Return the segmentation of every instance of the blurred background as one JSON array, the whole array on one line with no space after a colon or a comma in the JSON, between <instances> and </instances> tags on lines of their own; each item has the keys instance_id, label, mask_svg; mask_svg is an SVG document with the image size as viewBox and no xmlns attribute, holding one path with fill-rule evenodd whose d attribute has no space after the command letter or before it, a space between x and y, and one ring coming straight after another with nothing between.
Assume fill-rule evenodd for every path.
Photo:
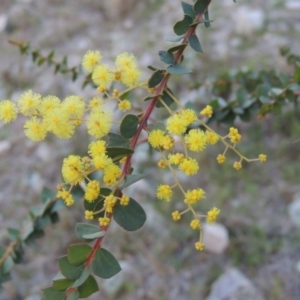
<instances>
[{"instance_id":1,"label":"blurred background","mask_svg":"<svg viewBox=\"0 0 300 300\"><path fill-rule=\"evenodd\" d=\"M216 242L204 253L195 252L194 246L197 236L189 227L189 218L175 224L169 214L177 207L175 203L162 203L155 200L155 186L164 179L164 172L157 172L155 154L149 158L148 148L143 146L135 157L139 171L147 173L149 179L137 183L129 190L149 214L145 226L137 232L129 233L112 224L104 245L120 260L123 271L111 280L99 280L100 293L88 299L192 299L223 300L236 299L295 300L300 299L300 175L299 111L287 105L280 114L267 115L262 121L254 117L250 123L236 123L244 138L239 148L247 157L256 157L260 152L269 156L266 164L251 163L237 173L231 168L231 156L227 165L217 165L215 157L224 150L221 145L199 155L202 172L186 186L202 186L206 191L207 197L200 208L204 212L213 206L221 208L220 224L206 233ZM160 67L164 66L159 60L158 52L175 45L164 40L164 35L173 34L172 27L183 15L179 1L95 0L0 0L0 99L16 100L24 91L31 89L43 95L56 95L61 98L75 94L87 99L96 94L92 87L81 88L81 78L73 83L68 75L54 74L53 69L44 65L37 67L29 57L21 56L17 47L8 43L9 39L27 42L46 55L55 49L55 59L60 60L67 54L70 67L80 64L83 54L89 49L100 50L107 64L113 63L115 56L124 51L136 54L146 80L152 73L145 67L149 64ZM198 34L205 54L200 54L190 50L185 52L185 65L193 70L193 74L172 79L169 85L175 87L177 98L203 105L209 101L197 87L206 80L230 71L272 69L290 74L294 71L279 54L279 47L287 46L296 54L300 55L300 0L238 0L236 5L232 0L212 1L210 12L211 28L198 28ZM0 240L6 244L6 227L21 228L30 206L39 202L39 195L43 186L54 189L60 181L60 168L63 158L71 153L84 154L89 140L82 129L73 140L59 140L51 136L41 144L26 140L22 131L23 119L0 127ZM49 287L58 269L56 258L65 254L67 245L78 242L74 230L74 223L82 221L82 208L79 204L61 212L61 222L46 230L46 237L37 241L35 246L26 248L25 264L16 266L12 274L12 281L4 284L4 289L0 295L1 300L16 299L41 300L41 288ZM226 127L213 125L220 132L225 132Z\"/></svg>"}]
</instances>

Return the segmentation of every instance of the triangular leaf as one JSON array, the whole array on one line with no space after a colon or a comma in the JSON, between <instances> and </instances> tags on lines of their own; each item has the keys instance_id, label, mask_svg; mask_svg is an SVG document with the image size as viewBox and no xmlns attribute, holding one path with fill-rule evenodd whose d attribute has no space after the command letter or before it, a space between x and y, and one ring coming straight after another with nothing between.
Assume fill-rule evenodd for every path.
<instances>
[{"instance_id":1,"label":"triangular leaf","mask_svg":"<svg viewBox=\"0 0 300 300\"><path fill-rule=\"evenodd\" d=\"M81 273L83 272L84 266L83 264L78 266L74 266L69 263L67 256L64 256L60 258L59 257L58 261L61 273L67 278L70 279L74 280L80 277Z\"/></svg>"},{"instance_id":2,"label":"triangular leaf","mask_svg":"<svg viewBox=\"0 0 300 300\"><path fill-rule=\"evenodd\" d=\"M64 300L66 295L66 293L61 291L54 290L54 289L50 287L45 289L44 288L43 292L45 296L46 300Z\"/></svg>"},{"instance_id":3,"label":"triangular leaf","mask_svg":"<svg viewBox=\"0 0 300 300\"><path fill-rule=\"evenodd\" d=\"M189 37L188 41L192 49L198 52L202 52L203 54L203 51L200 43L198 37L194 34Z\"/></svg>"},{"instance_id":4,"label":"triangular leaf","mask_svg":"<svg viewBox=\"0 0 300 300\"><path fill-rule=\"evenodd\" d=\"M92 251L92 247L86 244L81 244L83 243L79 244L74 244L68 247L68 253L67 255L69 263L76 266L81 264L85 261Z\"/></svg>"},{"instance_id":5,"label":"triangular leaf","mask_svg":"<svg viewBox=\"0 0 300 300\"><path fill-rule=\"evenodd\" d=\"M76 226L76 234L78 238L83 239L87 239L82 236L90 234L98 233L100 230L99 226L93 225L94 224L81 223L77 223Z\"/></svg>"},{"instance_id":6,"label":"triangular leaf","mask_svg":"<svg viewBox=\"0 0 300 300\"><path fill-rule=\"evenodd\" d=\"M121 268L118 262L112 254L103 248L96 250L96 252L95 257L92 263L92 266L94 274L102 278L110 278L118 273L121 269Z\"/></svg>"},{"instance_id":7,"label":"triangular leaf","mask_svg":"<svg viewBox=\"0 0 300 300\"><path fill-rule=\"evenodd\" d=\"M182 65L177 65L173 66L169 66L167 69L167 71L171 74L179 75L191 73L191 71L190 70L186 68L181 66Z\"/></svg>"},{"instance_id":8,"label":"triangular leaf","mask_svg":"<svg viewBox=\"0 0 300 300\"><path fill-rule=\"evenodd\" d=\"M80 286L79 286L77 290L78 290L81 299L82 298L86 298L88 297L99 290L98 285L94 277L90 275L84 283Z\"/></svg>"},{"instance_id":9,"label":"triangular leaf","mask_svg":"<svg viewBox=\"0 0 300 300\"><path fill-rule=\"evenodd\" d=\"M136 115L132 114L129 114L125 115L121 122L120 127L120 132L123 138L129 139L132 138L135 134L137 130L139 123L139 119Z\"/></svg>"},{"instance_id":10,"label":"triangular leaf","mask_svg":"<svg viewBox=\"0 0 300 300\"><path fill-rule=\"evenodd\" d=\"M134 231L142 227L144 224L146 220L146 214L144 210L134 199L130 198L129 204L125 206L120 204L120 202L117 203L114 210L113 215L114 220L124 229L128 231Z\"/></svg>"}]
</instances>

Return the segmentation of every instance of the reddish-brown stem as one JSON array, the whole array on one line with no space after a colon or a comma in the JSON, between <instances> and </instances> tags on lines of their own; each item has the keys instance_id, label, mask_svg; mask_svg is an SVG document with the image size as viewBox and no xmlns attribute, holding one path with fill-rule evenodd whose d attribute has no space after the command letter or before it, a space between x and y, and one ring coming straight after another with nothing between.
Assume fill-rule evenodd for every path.
<instances>
[{"instance_id":1,"label":"reddish-brown stem","mask_svg":"<svg viewBox=\"0 0 300 300\"><path fill-rule=\"evenodd\" d=\"M154 96L142 117L137 131L131 140L130 147L133 151L138 143L139 138L142 131L144 129L147 127L147 123L150 116L160 95L162 94L167 85L170 74L166 73L161 81L156 88ZM89 266L94 258L96 250L100 248L103 237L97 239L94 245L91 253L87 259L85 263L86 266ZM121 178L123 178L130 173L131 163L131 155L127 157L127 158L123 167ZM188 38L196 31L196 26L192 26L187 32L183 39L182 44L187 45L188 43ZM178 51L175 56L175 63L179 63L183 54L185 47L181 47ZM195 22L199 22L203 16L202 14L196 16ZM107 231L108 226L100 228L104 231ZM111 218L112 214L106 216ZM119 196L123 194L119 191Z\"/></svg>"}]
</instances>

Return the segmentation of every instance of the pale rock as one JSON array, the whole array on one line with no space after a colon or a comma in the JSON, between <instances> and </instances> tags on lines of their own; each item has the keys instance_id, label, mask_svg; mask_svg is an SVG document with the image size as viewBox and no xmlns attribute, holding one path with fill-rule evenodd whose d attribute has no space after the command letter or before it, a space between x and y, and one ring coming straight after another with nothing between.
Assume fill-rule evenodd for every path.
<instances>
[{"instance_id":1,"label":"pale rock","mask_svg":"<svg viewBox=\"0 0 300 300\"><path fill-rule=\"evenodd\" d=\"M290 219L294 226L297 226L295 227L300 228L300 198L299 198L297 199L296 199L291 203L288 206L288 212Z\"/></svg>"},{"instance_id":2,"label":"pale rock","mask_svg":"<svg viewBox=\"0 0 300 300\"><path fill-rule=\"evenodd\" d=\"M5 141L0 141L0 154L7 152L9 149L10 151L11 145L11 143L9 141L3 140Z\"/></svg>"},{"instance_id":3,"label":"pale rock","mask_svg":"<svg viewBox=\"0 0 300 300\"><path fill-rule=\"evenodd\" d=\"M300 9L300 4L299 0L290 0L286 2L286 8L289 9L293 10L298 9Z\"/></svg>"},{"instance_id":4,"label":"pale rock","mask_svg":"<svg viewBox=\"0 0 300 300\"><path fill-rule=\"evenodd\" d=\"M205 300L262 300L264 299L257 290L249 279L244 276L240 271L234 268L231 268L222 275L212 284L211 291L209 295Z\"/></svg>"},{"instance_id":5,"label":"pale rock","mask_svg":"<svg viewBox=\"0 0 300 300\"><path fill-rule=\"evenodd\" d=\"M40 143L37 149L36 150L36 156L44 162L49 162L49 161L53 160L53 149L46 143Z\"/></svg>"},{"instance_id":6,"label":"pale rock","mask_svg":"<svg viewBox=\"0 0 300 300\"><path fill-rule=\"evenodd\" d=\"M0 16L0 32L5 30L6 26L7 26L8 18L6 15L2 14Z\"/></svg>"},{"instance_id":7,"label":"pale rock","mask_svg":"<svg viewBox=\"0 0 300 300\"><path fill-rule=\"evenodd\" d=\"M296 265L296 269L299 274L300 272L300 261L298 261Z\"/></svg>"},{"instance_id":8,"label":"pale rock","mask_svg":"<svg viewBox=\"0 0 300 300\"><path fill-rule=\"evenodd\" d=\"M229 243L229 236L226 227L221 224L217 223L213 224L209 224L205 223L203 226L203 242L205 245L205 249L211 253L220 254L224 253L225 249L228 247Z\"/></svg>"}]
</instances>

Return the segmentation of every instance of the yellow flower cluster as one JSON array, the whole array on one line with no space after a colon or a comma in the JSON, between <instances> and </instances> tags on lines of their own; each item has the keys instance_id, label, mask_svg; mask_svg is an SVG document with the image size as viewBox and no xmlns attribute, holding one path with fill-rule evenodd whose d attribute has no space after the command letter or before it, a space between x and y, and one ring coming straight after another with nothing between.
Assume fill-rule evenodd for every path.
<instances>
[{"instance_id":1,"label":"yellow flower cluster","mask_svg":"<svg viewBox=\"0 0 300 300\"><path fill-rule=\"evenodd\" d=\"M92 202L97 199L98 196L100 192L100 185L98 181L95 180L88 182L84 197L88 202Z\"/></svg>"},{"instance_id":2,"label":"yellow flower cluster","mask_svg":"<svg viewBox=\"0 0 300 300\"><path fill-rule=\"evenodd\" d=\"M68 206L72 206L70 205L74 204L74 200L72 194L68 191L64 189L60 190L59 190L56 196L58 198L59 198L63 199L65 203Z\"/></svg>"},{"instance_id":3,"label":"yellow flower cluster","mask_svg":"<svg viewBox=\"0 0 300 300\"><path fill-rule=\"evenodd\" d=\"M115 67L111 68L105 64L101 64L102 57L100 51L88 51L83 58L82 65L87 71L92 73L92 79L94 83L98 86L98 91L104 92L109 86L113 81L118 81L129 87L138 86L140 82L141 78L141 73L138 67L137 61L134 55L126 52L121 54L116 57L115 63ZM126 102L120 104L119 109L124 110L130 109L130 103ZM115 92L112 96L116 97L118 96Z\"/></svg>"},{"instance_id":4,"label":"yellow flower cluster","mask_svg":"<svg viewBox=\"0 0 300 300\"><path fill-rule=\"evenodd\" d=\"M229 131L229 135L228 135L230 139L230 141L234 144L240 142L241 139L241 135L239 133L237 128L231 127Z\"/></svg>"},{"instance_id":5,"label":"yellow flower cluster","mask_svg":"<svg viewBox=\"0 0 300 300\"><path fill-rule=\"evenodd\" d=\"M209 105L207 105L202 111L201 109L200 115L202 115L208 118L210 118L212 116L213 112L213 110L211 106Z\"/></svg>"}]
</instances>

